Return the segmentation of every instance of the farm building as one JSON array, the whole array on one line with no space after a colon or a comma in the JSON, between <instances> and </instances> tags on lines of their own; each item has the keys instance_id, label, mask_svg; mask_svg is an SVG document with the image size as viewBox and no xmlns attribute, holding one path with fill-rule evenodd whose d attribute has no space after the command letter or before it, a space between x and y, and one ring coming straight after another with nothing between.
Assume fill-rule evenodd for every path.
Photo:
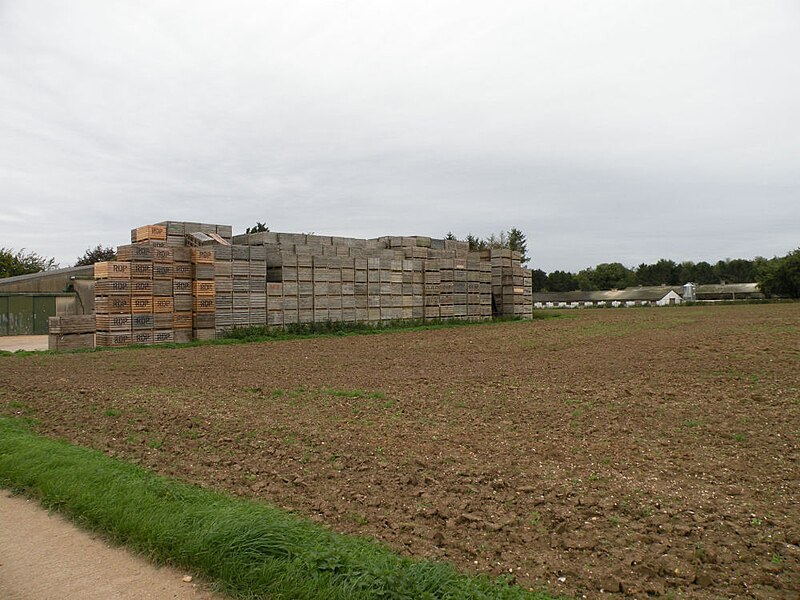
<instances>
[{"instance_id":1,"label":"farm building","mask_svg":"<svg viewBox=\"0 0 800 600\"><path fill-rule=\"evenodd\" d=\"M91 344L111 346L211 339L223 335L235 327L262 326L284 327L299 323L360 322L372 323L405 320L485 320L497 316L532 317L531 271L521 267L519 254L506 249L470 252L465 242L417 236L362 239L293 233L266 232L233 236L231 226L170 221L133 229L130 244L117 248L117 261L95 264L90 282L91 311L78 301L78 275L64 272L60 284L76 297L74 315L86 314L92 318L67 317L56 311L50 327L52 348L84 347ZM3 284L32 286L47 273L31 276L24 282L12 277Z\"/></svg>"},{"instance_id":2,"label":"farm building","mask_svg":"<svg viewBox=\"0 0 800 600\"><path fill-rule=\"evenodd\" d=\"M678 304L691 301L704 302L763 299L765 297L756 283L704 285L687 284L683 286L644 286L628 288L622 290L551 292L538 292L533 294L534 308L624 307L637 306L660 306Z\"/></svg>"}]
</instances>

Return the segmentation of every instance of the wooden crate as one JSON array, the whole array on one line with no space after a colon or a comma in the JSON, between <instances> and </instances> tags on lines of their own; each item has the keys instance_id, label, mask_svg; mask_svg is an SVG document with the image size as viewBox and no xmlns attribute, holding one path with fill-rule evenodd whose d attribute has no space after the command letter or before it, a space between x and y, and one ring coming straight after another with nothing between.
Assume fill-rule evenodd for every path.
<instances>
[{"instance_id":1,"label":"wooden crate","mask_svg":"<svg viewBox=\"0 0 800 600\"><path fill-rule=\"evenodd\" d=\"M131 329L153 329L153 313L143 313L141 314L131 314Z\"/></svg>"},{"instance_id":2,"label":"wooden crate","mask_svg":"<svg viewBox=\"0 0 800 600\"><path fill-rule=\"evenodd\" d=\"M115 313L131 313L131 299L129 295L120 296L99 296L95 297L95 312L99 314L102 313L108 314Z\"/></svg>"},{"instance_id":3,"label":"wooden crate","mask_svg":"<svg viewBox=\"0 0 800 600\"><path fill-rule=\"evenodd\" d=\"M172 314L173 318L173 329L191 329L193 325L193 317L191 312L175 312Z\"/></svg>"},{"instance_id":4,"label":"wooden crate","mask_svg":"<svg viewBox=\"0 0 800 600\"><path fill-rule=\"evenodd\" d=\"M174 262L179 263L191 263L192 255L191 248L183 246L184 247L173 247L172 250L173 258Z\"/></svg>"},{"instance_id":5,"label":"wooden crate","mask_svg":"<svg viewBox=\"0 0 800 600\"><path fill-rule=\"evenodd\" d=\"M154 296L152 301L153 305L153 313L172 313L174 310L174 306L173 297L161 296Z\"/></svg>"},{"instance_id":6,"label":"wooden crate","mask_svg":"<svg viewBox=\"0 0 800 600\"><path fill-rule=\"evenodd\" d=\"M153 330L134 330L131 335L131 343L136 344L151 345L153 342Z\"/></svg>"},{"instance_id":7,"label":"wooden crate","mask_svg":"<svg viewBox=\"0 0 800 600\"><path fill-rule=\"evenodd\" d=\"M106 261L102 262L94 263L94 275L95 279L125 279L130 278L130 262L114 261Z\"/></svg>"},{"instance_id":8,"label":"wooden crate","mask_svg":"<svg viewBox=\"0 0 800 600\"><path fill-rule=\"evenodd\" d=\"M187 329L174 330L173 334L175 343L188 343L192 341L192 329L191 328Z\"/></svg>"},{"instance_id":9,"label":"wooden crate","mask_svg":"<svg viewBox=\"0 0 800 600\"><path fill-rule=\"evenodd\" d=\"M174 254L172 247L154 247L152 254L152 261L160 263L172 263Z\"/></svg>"},{"instance_id":10,"label":"wooden crate","mask_svg":"<svg viewBox=\"0 0 800 600\"><path fill-rule=\"evenodd\" d=\"M216 339L216 332L215 328L203 328L199 329L195 328L197 329L193 329L193 339L207 341Z\"/></svg>"},{"instance_id":11,"label":"wooden crate","mask_svg":"<svg viewBox=\"0 0 800 600\"><path fill-rule=\"evenodd\" d=\"M232 263L229 261L223 261L217 260L214 264L214 272L216 278L223 277L230 277L232 274Z\"/></svg>"},{"instance_id":12,"label":"wooden crate","mask_svg":"<svg viewBox=\"0 0 800 600\"><path fill-rule=\"evenodd\" d=\"M191 280L193 276L194 271L191 263L177 263L177 262L173 264L173 277L176 279L187 279Z\"/></svg>"},{"instance_id":13,"label":"wooden crate","mask_svg":"<svg viewBox=\"0 0 800 600\"><path fill-rule=\"evenodd\" d=\"M131 244L117 247L117 257L118 261L145 261L152 260L153 250L152 244Z\"/></svg>"},{"instance_id":14,"label":"wooden crate","mask_svg":"<svg viewBox=\"0 0 800 600\"><path fill-rule=\"evenodd\" d=\"M153 275L153 263L150 261L136 261L131 263L131 277L139 279L152 279Z\"/></svg>"},{"instance_id":15,"label":"wooden crate","mask_svg":"<svg viewBox=\"0 0 800 600\"><path fill-rule=\"evenodd\" d=\"M196 264L208 264L213 265L215 256L214 254L214 250L209 248L192 248L192 262Z\"/></svg>"},{"instance_id":16,"label":"wooden crate","mask_svg":"<svg viewBox=\"0 0 800 600\"><path fill-rule=\"evenodd\" d=\"M96 335L96 345L99 347L118 347L130 345L132 342L132 334L129 332L98 332Z\"/></svg>"},{"instance_id":17,"label":"wooden crate","mask_svg":"<svg viewBox=\"0 0 800 600\"><path fill-rule=\"evenodd\" d=\"M214 296L216 292L215 281L213 280L205 280L203 281L193 281L193 287L192 292L194 296Z\"/></svg>"},{"instance_id":18,"label":"wooden crate","mask_svg":"<svg viewBox=\"0 0 800 600\"><path fill-rule=\"evenodd\" d=\"M130 331L132 327L132 316L130 313L124 314L105 314L95 313L95 325L97 331L103 331L107 332L112 331Z\"/></svg>"},{"instance_id":19,"label":"wooden crate","mask_svg":"<svg viewBox=\"0 0 800 600\"><path fill-rule=\"evenodd\" d=\"M175 313L169 312L163 313L153 313L153 328L157 330L174 329L173 318L173 314Z\"/></svg>"},{"instance_id":20,"label":"wooden crate","mask_svg":"<svg viewBox=\"0 0 800 600\"><path fill-rule=\"evenodd\" d=\"M213 264L199 263L193 265L193 278L199 280L214 280L214 268Z\"/></svg>"},{"instance_id":21,"label":"wooden crate","mask_svg":"<svg viewBox=\"0 0 800 600\"><path fill-rule=\"evenodd\" d=\"M165 330L155 330L153 333L153 344L174 343L174 331L170 329Z\"/></svg>"},{"instance_id":22,"label":"wooden crate","mask_svg":"<svg viewBox=\"0 0 800 600\"><path fill-rule=\"evenodd\" d=\"M153 281L146 279L130 279L131 287L131 296L145 296L152 295L153 291Z\"/></svg>"},{"instance_id":23,"label":"wooden crate","mask_svg":"<svg viewBox=\"0 0 800 600\"><path fill-rule=\"evenodd\" d=\"M168 280L173 279L174 275L174 267L173 263L153 263L152 275L153 279Z\"/></svg>"},{"instance_id":24,"label":"wooden crate","mask_svg":"<svg viewBox=\"0 0 800 600\"><path fill-rule=\"evenodd\" d=\"M95 347L95 333L76 333L74 334L49 334L48 339L48 349L61 351L64 350L90 349Z\"/></svg>"},{"instance_id":25,"label":"wooden crate","mask_svg":"<svg viewBox=\"0 0 800 600\"><path fill-rule=\"evenodd\" d=\"M153 312L153 296L131 296L131 312L136 314L149 313Z\"/></svg>"},{"instance_id":26,"label":"wooden crate","mask_svg":"<svg viewBox=\"0 0 800 600\"><path fill-rule=\"evenodd\" d=\"M191 279L174 279L173 282L173 291L174 295L188 294L192 294L192 283Z\"/></svg>"},{"instance_id":27,"label":"wooden crate","mask_svg":"<svg viewBox=\"0 0 800 600\"><path fill-rule=\"evenodd\" d=\"M172 296L174 293L173 279L161 280L153 279L153 296Z\"/></svg>"},{"instance_id":28,"label":"wooden crate","mask_svg":"<svg viewBox=\"0 0 800 600\"><path fill-rule=\"evenodd\" d=\"M48 322L48 330L50 334L66 335L71 334L94 333L95 329L95 320L94 315L65 315L61 316L49 317Z\"/></svg>"},{"instance_id":29,"label":"wooden crate","mask_svg":"<svg viewBox=\"0 0 800 600\"><path fill-rule=\"evenodd\" d=\"M144 226L138 227L131 231L131 240L133 243L152 240L161 240L166 241L167 237L167 227L162 225L148 225Z\"/></svg>"},{"instance_id":30,"label":"wooden crate","mask_svg":"<svg viewBox=\"0 0 800 600\"><path fill-rule=\"evenodd\" d=\"M95 286L95 296L126 296L131 294L131 279L104 279L96 281Z\"/></svg>"},{"instance_id":31,"label":"wooden crate","mask_svg":"<svg viewBox=\"0 0 800 600\"><path fill-rule=\"evenodd\" d=\"M233 285L231 277L221 277L217 276L214 280L217 296L221 292L230 294L233 290Z\"/></svg>"},{"instance_id":32,"label":"wooden crate","mask_svg":"<svg viewBox=\"0 0 800 600\"><path fill-rule=\"evenodd\" d=\"M214 313L216 305L214 296L193 296L193 303L192 310L196 313Z\"/></svg>"},{"instance_id":33,"label":"wooden crate","mask_svg":"<svg viewBox=\"0 0 800 600\"><path fill-rule=\"evenodd\" d=\"M177 312L186 311L192 311L192 299L193 297L189 294L182 294L180 295L173 295L174 310Z\"/></svg>"}]
</instances>

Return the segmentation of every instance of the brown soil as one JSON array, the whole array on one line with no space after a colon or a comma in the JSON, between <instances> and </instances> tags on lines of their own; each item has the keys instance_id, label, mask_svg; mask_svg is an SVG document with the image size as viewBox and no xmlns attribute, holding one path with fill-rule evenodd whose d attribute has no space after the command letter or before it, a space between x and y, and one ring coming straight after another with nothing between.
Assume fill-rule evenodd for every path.
<instances>
[{"instance_id":1,"label":"brown soil","mask_svg":"<svg viewBox=\"0 0 800 600\"><path fill-rule=\"evenodd\" d=\"M373 536L405 554L447 559L466 571L510 574L522 585L595 598L616 591L632 596L798 598L800 583L800 304L575 311L566 318L431 331L243 345L7 358L0 360L0 411L39 418L37 429L180 478L288 507L341 531Z\"/></svg>"}]
</instances>

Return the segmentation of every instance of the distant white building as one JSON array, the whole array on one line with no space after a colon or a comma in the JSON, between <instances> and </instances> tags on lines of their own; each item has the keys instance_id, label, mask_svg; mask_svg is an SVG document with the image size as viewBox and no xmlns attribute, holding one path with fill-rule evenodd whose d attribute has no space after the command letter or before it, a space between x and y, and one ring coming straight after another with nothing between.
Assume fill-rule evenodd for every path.
<instances>
[{"instance_id":1,"label":"distant white building","mask_svg":"<svg viewBox=\"0 0 800 600\"><path fill-rule=\"evenodd\" d=\"M568 307L573 308L599 306L660 306L681 304L685 302L707 302L740 300L763 299L764 295L755 283L707 285L697 285L689 283L684 286L660 286L634 287L621 290L594 291L546 292L533 293L534 308Z\"/></svg>"}]
</instances>

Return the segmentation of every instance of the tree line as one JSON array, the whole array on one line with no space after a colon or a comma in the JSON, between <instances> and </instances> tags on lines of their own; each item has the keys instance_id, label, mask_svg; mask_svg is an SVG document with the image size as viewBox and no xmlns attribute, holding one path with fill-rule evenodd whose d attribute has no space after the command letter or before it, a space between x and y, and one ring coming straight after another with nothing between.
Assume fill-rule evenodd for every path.
<instances>
[{"instance_id":1,"label":"tree line","mask_svg":"<svg viewBox=\"0 0 800 600\"><path fill-rule=\"evenodd\" d=\"M782 257L720 260L714 264L704 261L697 262L689 261L678 263L669 259L661 259L652 264L644 263L635 268L629 268L618 262L602 263L575 273L558 270L548 273L540 269L533 270L533 287L535 292L563 292L579 290L584 291L619 289L636 286L656 286L661 285L678 286L690 282L697 284L743 283L757 282L765 294L800 298L800 248Z\"/></svg>"},{"instance_id":2,"label":"tree line","mask_svg":"<svg viewBox=\"0 0 800 600\"><path fill-rule=\"evenodd\" d=\"M469 246L469 250L474 252L491 249L508 249L520 253L521 257L520 263L524 265L530 261L530 257L527 254L527 242L525 234L519 228L513 227L506 231L501 231L497 234L493 233L485 238L480 238L470 233L466 237L463 241L467 242ZM445 237L446 240L459 240L452 232L448 232Z\"/></svg>"}]
</instances>

